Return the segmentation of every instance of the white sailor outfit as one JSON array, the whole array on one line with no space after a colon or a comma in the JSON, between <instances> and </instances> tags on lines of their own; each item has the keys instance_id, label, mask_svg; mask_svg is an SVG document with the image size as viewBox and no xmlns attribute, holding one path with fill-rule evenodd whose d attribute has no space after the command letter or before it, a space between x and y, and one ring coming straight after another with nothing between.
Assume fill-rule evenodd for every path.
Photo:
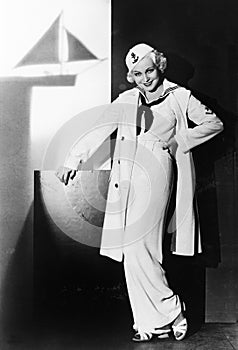
<instances>
[{"instance_id":1,"label":"white sailor outfit","mask_svg":"<svg viewBox=\"0 0 238 350\"><path fill-rule=\"evenodd\" d=\"M103 229L100 253L119 261L123 260L129 297L134 319L134 327L141 332L153 332L155 329L171 323L181 312L180 300L169 287L162 266L162 244L165 227L166 211L171 192L173 177L172 157L176 161L178 173L177 180L176 208L168 229L173 235L173 250L174 254L193 255L196 247L201 251L200 235L195 235L195 221L193 205L193 200L195 184L195 175L192 157L190 150L194 147L208 140L223 130L222 123L217 116L193 96L190 91L164 79L163 84L163 92L159 99L148 104L142 92L137 88L132 89L121 94L114 105L116 109L110 113L104 115L100 120L101 128L92 131L85 142L84 138L74 144L65 163L67 167L77 169L79 162L88 160L92 153L91 149L96 150L105 139L117 128L117 137ZM176 149L169 151L166 145L173 136L178 144ZM194 128L188 128L187 117L197 124ZM140 126L138 132L138 117Z\"/></svg>"}]
</instances>

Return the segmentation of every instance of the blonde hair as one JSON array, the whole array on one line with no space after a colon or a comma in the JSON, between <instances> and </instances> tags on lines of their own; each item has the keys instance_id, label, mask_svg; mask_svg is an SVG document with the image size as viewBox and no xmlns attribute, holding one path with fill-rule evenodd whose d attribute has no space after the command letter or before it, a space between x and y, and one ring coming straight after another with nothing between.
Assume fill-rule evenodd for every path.
<instances>
[{"instance_id":1,"label":"blonde hair","mask_svg":"<svg viewBox=\"0 0 238 350\"><path fill-rule=\"evenodd\" d=\"M166 69L167 65L167 59L162 52L158 52L157 50L153 50L144 56L143 58L146 57L150 57L155 65L159 71L163 74ZM134 82L134 78L132 74L132 71L129 71L127 74L127 78L128 82L132 83Z\"/></svg>"}]
</instances>

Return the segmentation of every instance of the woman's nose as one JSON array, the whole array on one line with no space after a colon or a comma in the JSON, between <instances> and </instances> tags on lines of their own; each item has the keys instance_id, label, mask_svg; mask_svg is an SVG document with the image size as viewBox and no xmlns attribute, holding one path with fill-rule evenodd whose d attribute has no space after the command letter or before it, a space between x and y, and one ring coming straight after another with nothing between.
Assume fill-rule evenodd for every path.
<instances>
[{"instance_id":1,"label":"woman's nose","mask_svg":"<svg viewBox=\"0 0 238 350\"><path fill-rule=\"evenodd\" d=\"M147 74L144 74L143 77L143 81L146 82L148 81L148 77Z\"/></svg>"}]
</instances>

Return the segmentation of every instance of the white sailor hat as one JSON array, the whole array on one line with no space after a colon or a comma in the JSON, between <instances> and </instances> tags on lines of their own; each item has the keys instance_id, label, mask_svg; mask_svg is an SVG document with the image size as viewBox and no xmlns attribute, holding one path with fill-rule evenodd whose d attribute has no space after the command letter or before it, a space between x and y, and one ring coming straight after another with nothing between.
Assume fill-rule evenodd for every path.
<instances>
[{"instance_id":1,"label":"white sailor hat","mask_svg":"<svg viewBox=\"0 0 238 350\"><path fill-rule=\"evenodd\" d=\"M137 63L145 56L150 52L154 51L154 48L146 44L142 43L140 44L138 44L132 47L127 54L125 60L128 70L128 72L131 72Z\"/></svg>"}]
</instances>

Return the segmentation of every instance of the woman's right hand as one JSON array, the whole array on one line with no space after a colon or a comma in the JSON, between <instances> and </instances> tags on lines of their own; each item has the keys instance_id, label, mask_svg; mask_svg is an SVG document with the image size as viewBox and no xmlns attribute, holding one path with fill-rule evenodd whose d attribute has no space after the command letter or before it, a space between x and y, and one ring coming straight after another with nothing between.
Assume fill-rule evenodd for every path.
<instances>
[{"instance_id":1,"label":"woman's right hand","mask_svg":"<svg viewBox=\"0 0 238 350\"><path fill-rule=\"evenodd\" d=\"M170 153L174 155L176 153L178 146L178 144L175 138L173 137L167 142L167 146L170 152Z\"/></svg>"},{"instance_id":2,"label":"woman's right hand","mask_svg":"<svg viewBox=\"0 0 238 350\"><path fill-rule=\"evenodd\" d=\"M57 169L57 170L55 174L59 179L62 182L66 185L68 184L69 180L74 178L76 174L76 170L67 167L61 166Z\"/></svg>"}]
</instances>

